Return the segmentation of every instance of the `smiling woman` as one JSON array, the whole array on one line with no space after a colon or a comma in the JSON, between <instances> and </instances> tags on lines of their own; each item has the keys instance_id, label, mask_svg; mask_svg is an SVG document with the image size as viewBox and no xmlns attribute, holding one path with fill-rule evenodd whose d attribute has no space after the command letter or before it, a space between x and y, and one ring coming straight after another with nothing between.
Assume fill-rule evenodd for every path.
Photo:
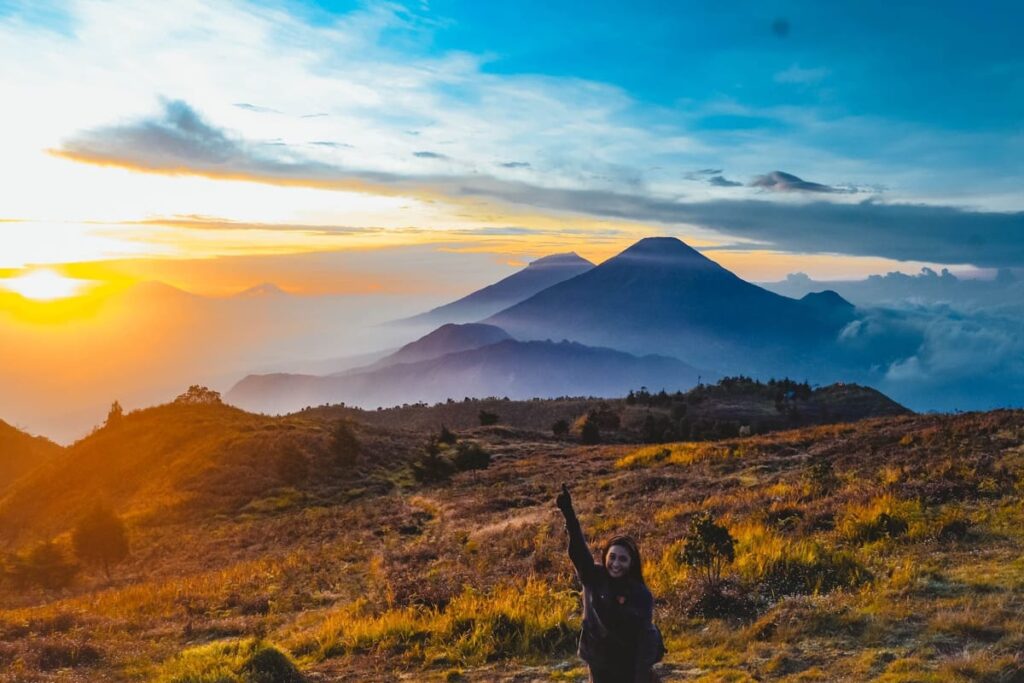
<instances>
[{"instance_id":1,"label":"smiling woman","mask_svg":"<svg viewBox=\"0 0 1024 683\"><path fill-rule=\"evenodd\" d=\"M49 269L38 269L14 278L0 280L0 286L30 299L43 301L59 299L70 297L79 293L91 282L84 280L69 278Z\"/></svg>"}]
</instances>

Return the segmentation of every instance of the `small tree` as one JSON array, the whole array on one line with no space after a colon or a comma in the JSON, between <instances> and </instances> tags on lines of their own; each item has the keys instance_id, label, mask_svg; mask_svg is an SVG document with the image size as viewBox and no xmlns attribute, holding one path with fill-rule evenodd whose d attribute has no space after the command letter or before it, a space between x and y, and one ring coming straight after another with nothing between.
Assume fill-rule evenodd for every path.
<instances>
[{"instance_id":1,"label":"small tree","mask_svg":"<svg viewBox=\"0 0 1024 683\"><path fill-rule=\"evenodd\" d=\"M570 430L570 426L567 420L561 419L552 424L552 431L555 437L562 438L568 434Z\"/></svg>"},{"instance_id":2,"label":"small tree","mask_svg":"<svg viewBox=\"0 0 1024 683\"><path fill-rule=\"evenodd\" d=\"M217 405L222 404L221 396L219 392L210 389L204 386L196 385L191 385L187 390L176 398L174 403L179 404L200 404Z\"/></svg>"},{"instance_id":3,"label":"small tree","mask_svg":"<svg viewBox=\"0 0 1024 683\"><path fill-rule=\"evenodd\" d=\"M686 537L680 559L685 564L696 569L706 588L715 590L721 583L723 569L735 559L734 540L726 527L715 523L709 512L705 512L691 520L690 528Z\"/></svg>"},{"instance_id":4,"label":"small tree","mask_svg":"<svg viewBox=\"0 0 1024 683\"><path fill-rule=\"evenodd\" d=\"M115 399L110 408L105 423L105 427L112 428L120 424L123 419L123 409L119 402Z\"/></svg>"},{"instance_id":5,"label":"small tree","mask_svg":"<svg viewBox=\"0 0 1024 683\"><path fill-rule=\"evenodd\" d=\"M120 562L127 557L129 549L125 526L112 510L98 503L92 510L79 521L72 533L72 542L76 555L85 563L102 565L106 578L110 579L110 566Z\"/></svg>"},{"instance_id":6,"label":"small tree","mask_svg":"<svg viewBox=\"0 0 1024 683\"><path fill-rule=\"evenodd\" d=\"M592 445L600 442L600 428L597 420L594 415L588 415L582 423L580 435L581 441L584 444Z\"/></svg>"},{"instance_id":7,"label":"small tree","mask_svg":"<svg viewBox=\"0 0 1024 683\"><path fill-rule=\"evenodd\" d=\"M498 414L484 410L481 410L478 415L480 424L482 426L488 426L497 424L500 418Z\"/></svg>"},{"instance_id":8,"label":"small tree","mask_svg":"<svg viewBox=\"0 0 1024 683\"><path fill-rule=\"evenodd\" d=\"M331 434L331 448L338 463L348 465L354 464L362 450L362 446L355 434L349 421L341 418L335 425Z\"/></svg>"}]
</instances>

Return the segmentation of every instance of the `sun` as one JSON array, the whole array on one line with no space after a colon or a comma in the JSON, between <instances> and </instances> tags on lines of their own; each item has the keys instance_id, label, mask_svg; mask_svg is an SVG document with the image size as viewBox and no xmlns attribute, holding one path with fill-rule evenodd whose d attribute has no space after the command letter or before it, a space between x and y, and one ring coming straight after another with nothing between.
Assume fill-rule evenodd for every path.
<instances>
[{"instance_id":1,"label":"sun","mask_svg":"<svg viewBox=\"0 0 1024 683\"><path fill-rule=\"evenodd\" d=\"M38 269L17 277L0 280L0 287L10 290L26 298L39 301L48 301L66 298L76 295L91 282L85 280L75 279L66 277L50 269Z\"/></svg>"}]
</instances>

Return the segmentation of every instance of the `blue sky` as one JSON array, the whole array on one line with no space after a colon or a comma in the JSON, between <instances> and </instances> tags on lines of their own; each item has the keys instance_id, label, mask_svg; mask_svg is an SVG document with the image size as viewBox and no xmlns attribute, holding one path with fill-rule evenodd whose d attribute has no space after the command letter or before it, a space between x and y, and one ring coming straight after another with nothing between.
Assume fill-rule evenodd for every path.
<instances>
[{"instance_id":1,"label":"blue sky","mask_svg":"<svg viewBox=\"0 0 1024 683\"><path fill-rule=\"evenodd\" d=\"M760 270L752 258L728 263L750 278L780 276L792 266L826 278L839 257L868 260L833 277L929 264L968 268L1021 267L1024 221L1024 57L1016 45L1024 11L1020 3L598 2L353 2L310 4L275 0L219 2L188 1L157 9L123 1L50 3L0 1L0 82L8 97L11 124L3 132L11 199L0 218L33 226L106 225L104 235L90 235L89 258L138 254L214 256L247 251L256 235L284 250L342 249L357 246L400 244L399 229L514 259L578 247L599 260L645 234L676 234L700 247L761 255ZM65 200L56 208L48 200L57 183Z\"/></svg>"}]
</instances>

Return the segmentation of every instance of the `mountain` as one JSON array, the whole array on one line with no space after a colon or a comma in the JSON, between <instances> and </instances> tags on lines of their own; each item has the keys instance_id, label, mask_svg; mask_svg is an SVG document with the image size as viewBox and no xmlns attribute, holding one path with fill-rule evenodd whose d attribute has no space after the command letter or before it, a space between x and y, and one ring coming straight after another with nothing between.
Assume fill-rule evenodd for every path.
<instances>
[{"instance_id":1,"label":"mountain","mask_svg":"<svg viewBox=\"0 0 1024 683\"><path fill-rule=\"evenodd\" d=\"M252 299L263 299L271 297L285 297L289 295L277 285L273 283L265 282L243 290L234 295L235 298Z\"/></svg>"},{"instance_id":2,"label":"mountain","mask_svg":"<svg viewBox=\"0 0 1024 683\"><path fill-rule=\"evenodd\" d=\"M573 252L550 255L533 261L525 268L491 285L476 291L462 298L424 313L397 322L413 324L429 324L471 322L480 320L528 298L553 285L570 279L593 268L593 264Z\"/></svg>"},{"instance_id":3,"label":"mountain","mask_svg":"<svg viewBox=\"0 0 1024 683\"><path fill-rule=\"evenodd\" d=\"M307 406L341 402L366 407L386 406L420 402L436 402L467 397L506 396L515 399L571 395L620 396L641 385L671 391L684 390L694 385L699 377L696 369L674 358L652 355L640 357L611 349L589 347L578 343L542 341L523 342L507 339L487 346L451 353L432 359L327 377L300 375L250 375L234 386L225 398L231 403L249 410L276 412L292 411Z\"/></svg>"},{"instance_id":4,"label":"mountain","mask_svg":"<svg viewBox=\"0 0 1024 683\"><path fill-rule=\"evenodd\" d=\"M0 420L0 498L22 475L52 460L61 454L63 448L43 437L31 436Z\"/></svg>"},{"instance_id":5,"label":"mountain","mask_svg":"<svg viewBox=\"0 0 1024 683\"><path fill-rule=\"evenodd\" d=\"M509 334L497 326L475 323L457 324L447 323L421 338L402 347L397 351L368 366L333 374L338 375L350 375L401 363L412 363L439 357L448 354L486 346L511 338Z\"/></svg>"},{"instance_id":6,"label":"mountain","mask_svg":"<svg viewBox=\"0 0 1024 683\"><path fill-rule=\"evenodd\" d=\"M851 307L839 316L837 306L829 305L824 313L819 302L795 300L775 294L743 280L674 237L644 238L615 257L572 279L563 281L483 321L500 326L517 339L567 338L589 345L611 347L634 353L662 353L681 358L694 365L728 374L743 373L779 376L788 372L802 374L822 363L822 349L855 314Z\"/></svg>"}]
</instances>

